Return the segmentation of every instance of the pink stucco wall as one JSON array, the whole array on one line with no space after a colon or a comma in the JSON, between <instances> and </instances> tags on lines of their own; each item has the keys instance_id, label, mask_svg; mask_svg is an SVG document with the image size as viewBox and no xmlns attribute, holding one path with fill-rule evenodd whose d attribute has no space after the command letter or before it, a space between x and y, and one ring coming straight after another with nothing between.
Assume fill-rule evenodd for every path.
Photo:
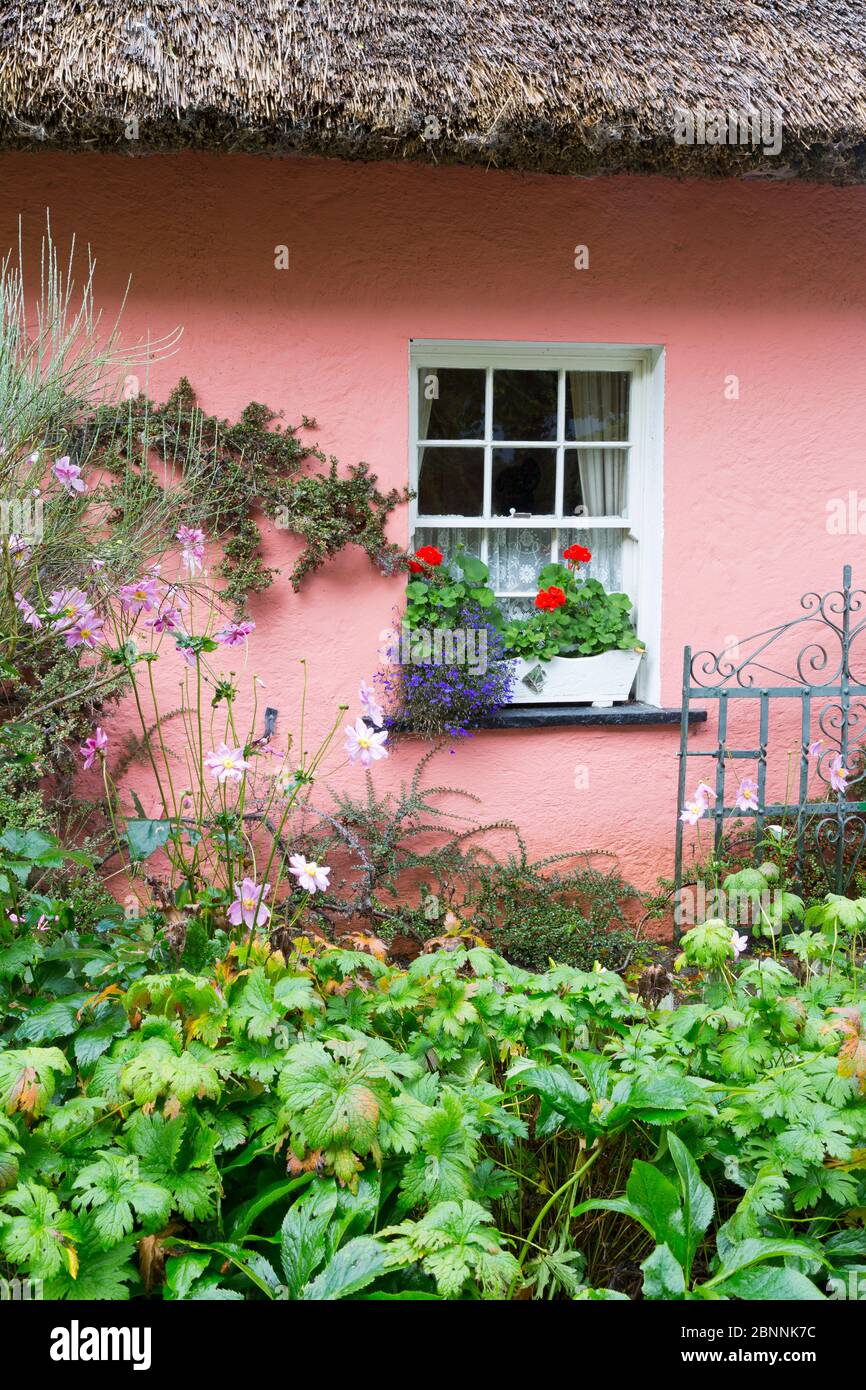
<instances>
[{"instance_id":1,"label":"pink stucco wall","mask_svg":"<svg viewBox=\"0 0 866 1390\"><path fill-rule=\"evenodd\" d=\"M831 587L846 560L866 579L863 539L827 534L827 500L866 488L863 453L866 430L866 190L750 182L681 182L633 178L578 180L479 171L187 154L143 159L45 154L0 156L0 248L13 244L20 212L28 244L36 247L48 206L56 238L89 240L97 259L97 296L110 309L132 275L126 336L185 326L179 354L152 374L151 394L161 395L184 372L207 408L230 416L252 398L319 421L318 444L347 462L365 458L387 487L407 482L407 347L410 337L664 344L666 351L662 699L677 705L683 643L712 648L791 613L804 589ZM670 728L483 732L461 745L434 777L473 789L483 818L514 818L538 852L581 847L614 849L634 881L646 887L672 863L678 731ZM299 656L307 657L319 728L371 670L380 629L388 622L401 585L378 576L359 552L346 553L295 597L284 580L251 608L261 635L250 658L285 726L295 723ZM384 782L407 774L417 748L409 743L375 775ZM270 535L269 557L291 559L292 541ZM572 249L579 242L590 248L590 271L575 272ZM274 246L290 247L291 269L274 270ZM402 511L393 524L395 540L406 541L407 521ZM725 378L739 378L739 400L725 399ZM588 768L588 789L575 787L575 765Z\"/></svg>"}]
</instances>

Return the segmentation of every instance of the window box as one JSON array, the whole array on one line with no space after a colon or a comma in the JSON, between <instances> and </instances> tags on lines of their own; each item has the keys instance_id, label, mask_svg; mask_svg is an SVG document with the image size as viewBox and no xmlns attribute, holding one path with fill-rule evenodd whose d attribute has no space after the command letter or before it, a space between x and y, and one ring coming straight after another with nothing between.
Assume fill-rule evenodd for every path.
<instances>
[{"instance_id":1,"label":"window box","mask_svg":"<svg viewBox=\"0 0 866 1390\"><path fill-rule=\"evenodd\" d=\"M547 662L528 662L518 659L513 699L514 704L589 703L596 707L609 708L615 701L628 701L644 652L639 650L614 650L585 658L558 656Z\"/></svg>"}]
</instances>

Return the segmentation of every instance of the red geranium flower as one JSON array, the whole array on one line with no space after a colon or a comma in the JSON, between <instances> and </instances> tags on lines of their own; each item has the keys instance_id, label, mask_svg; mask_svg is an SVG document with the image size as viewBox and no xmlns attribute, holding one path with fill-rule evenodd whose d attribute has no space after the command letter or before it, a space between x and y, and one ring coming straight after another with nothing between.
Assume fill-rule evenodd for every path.
<instances>
[{"instance_id":1,"label":"red geranium flower","mask_svg":"<svg viewBox=\"0 0 866 1390\"><path fill-rule=\"evenodd\" d=\"M587 563L591 558L591 552L586 548L577 544L573 544L563 551L563 557L564 559L575 564L582 563Z\"/></svg>"},{"instance_id":2,"label":"red geranium flower","mask_svg":"<svg viewBox=\"0 0 866 1390\"><path fill-rule=\"evenodd\" d=\"M436 547L430 546L423 546L415 552L416 558L422 561L429 566L434 567L441 565L443 558L443 554Z\"/></svg>"},{"instance_id":3,"label":"red geranium flower","mask_svg":"<svg viewBox=\"0 0 866 1390\"><path fill-rule=\"evenodd\" d=\"M416 560L408 560L408 567L409 571L415 574L420 574L424 573L424 566Z\"/></svg>"},{"instance_id":4,"label":"red geranium flower","mask_svg":"<svg viewBox=\"0 0 866 1390\"><path fill-rule=\"evenodd\" d=\"M551 585L548 589L539 591L535 600L535 606L542 611L553 611L566 603L566 594L560 586Z\"/></svg>"}]
</instances>

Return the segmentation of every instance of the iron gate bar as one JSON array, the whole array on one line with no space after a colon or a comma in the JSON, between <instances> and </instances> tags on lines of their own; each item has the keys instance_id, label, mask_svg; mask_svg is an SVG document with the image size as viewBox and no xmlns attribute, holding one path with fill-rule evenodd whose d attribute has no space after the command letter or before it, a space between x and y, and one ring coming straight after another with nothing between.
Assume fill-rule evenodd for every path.
<instances>
[{"instance_id":1,"label":"iron gate bar","mask_svg":"<svg viewBox=\"0 0 866 1390\"><path fill-rule=\"evenodd\" d=\"M830 887L842 893L851 883L866 842L866 800L853 800L850 785L844 792L831 790L832 761L839 756L843 770L849 768L849 757L856 761L845 776L853 786L863 782L866 772L862 735L866 730L866 683L851 676L852 643L866 628L866 615L852 624L852 616L866 613L866 590L851 588L851 565L844 566L841 590L805 594L801 599L802 613L785 623L764 630L717 654L684 648L676 835L675 883L678 896L682 886L684 823L681 818L687 797L689 758L716 759L715 803L711 810L714 848L719 850L726 820L753 822L755 862L768 818L795 817L796 839L795 870L799 887L803 881L809 824L814 823L814 843ZM799 767L796 802L766 802L770 716L775 700L801 701ZM756 810L744 812L725 804L725 768L738 759L757 762ZM728 745L729 700L759 700L758 747L735 748ZM693 701L717 703L717 735L714 749L690 747L690 721ZM813 629L791 663L779 652L779 665L768 664L776 659L772 646L799 629ZM809 800L809 764L835 799ZM817 711L817 728L829 746L814 759L809 759L813 717L820 702L825 705ZM768 685L766 677L778 676L784 684Z\"/></svg>"}]
</instances>

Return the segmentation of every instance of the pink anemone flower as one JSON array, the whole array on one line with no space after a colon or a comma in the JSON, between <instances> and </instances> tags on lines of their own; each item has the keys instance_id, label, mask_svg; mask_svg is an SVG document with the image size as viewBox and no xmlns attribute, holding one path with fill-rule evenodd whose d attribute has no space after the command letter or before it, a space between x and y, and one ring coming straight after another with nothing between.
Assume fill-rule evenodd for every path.
<instances>
[{"instance_id":1,"label":"pink anemone flower","mask_svg":"<svg viewBox=\"0 0 866 1390\"><path fill-rule=\"evenodd\" d=\"M270 891L270 885L266 884L260 887L251 878L244 878L241 884L236 886L236 896L228 909L229 922L235 926L244 925L249 928L264 925L270 918L270 909L265 906L264 899Z\"/></svg>"}]
</instances>

